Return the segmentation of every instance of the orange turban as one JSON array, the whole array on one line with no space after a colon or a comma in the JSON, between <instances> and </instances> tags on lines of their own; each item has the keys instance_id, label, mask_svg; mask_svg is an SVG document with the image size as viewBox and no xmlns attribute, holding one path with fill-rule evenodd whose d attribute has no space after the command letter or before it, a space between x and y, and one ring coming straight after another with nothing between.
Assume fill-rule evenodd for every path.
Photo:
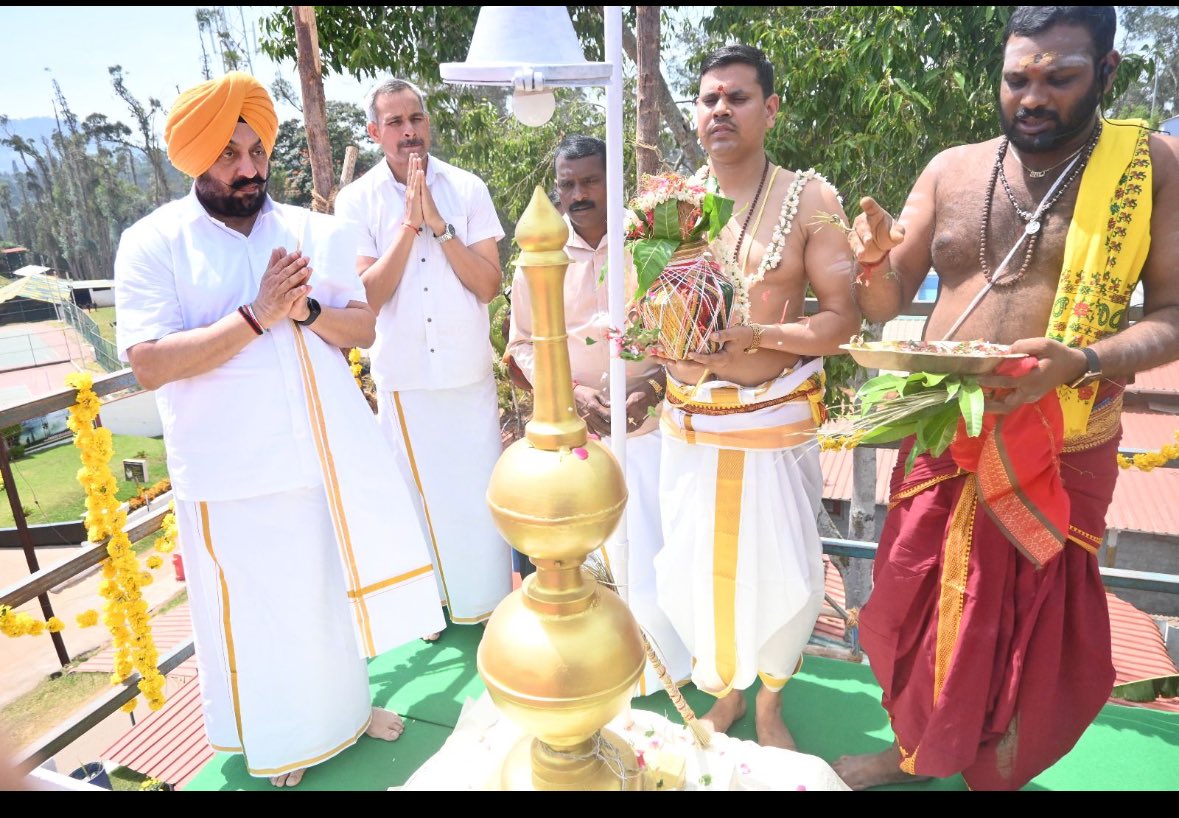
<instances>
[{"instance_id":1,"label":"orange turban","mask_svg":"<svg viewBox=\"0 0 1179 818\"><path fill-rule=\"evenodd\" d=\"M233 71L218 79L205 82L186 91L175 102L166 121L164 135L169 157L176 168L190 176L197 177L209 170L230 141L239 119L243 119L256 133L269 155L273 149L277 134L278 122L273 102L264 86L253 77L243 72Z\"/></svg>"}]
</instances>

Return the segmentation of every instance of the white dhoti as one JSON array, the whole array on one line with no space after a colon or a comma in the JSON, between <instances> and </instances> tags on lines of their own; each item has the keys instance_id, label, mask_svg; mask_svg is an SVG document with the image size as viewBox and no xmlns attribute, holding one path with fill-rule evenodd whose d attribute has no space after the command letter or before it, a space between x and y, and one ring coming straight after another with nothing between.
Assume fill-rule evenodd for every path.
<instances>
[{"instance_id":1,"label":"white dhoti","mask_svg":"<svg viewBox=\"0 0 1179 818\"><path fill-rule=\"evenodd\" d=\"M254 776L271 776L320 763L352 745L369 725L371 706L366 663L358 650L348 605L341 604L346 588L323 486L236 501L205 503L176 501L176 514L191 606L206 729L211 746L222 752L245 752L248 770Z\"/></svg>"},{"instance_id":2,"label":"white dhoti","mask_svg":"<svg viewBox=\"0 0 1179 818\"><path fill-rule=\"evenodd\" d=\"M490 373L486 379L468 386L443 390L379 391L379 417L382 428L420 492L422 524L430 544L440 593L454 623L469 624L485 621L512 589L511 551L494 526L485 497L492 472L502 451L495 382Z\"/></svg>"},{"instance_id":3,"label":"white dhoti","mask_svg":"<svg viewBox=\"0 0 1179 818\"><path fill-rule=\"evenodd\" d=\"M668 377L668 397L661 420L664 439L660 484L664 547L655 560L659 602L695 659L692 678L697 687L718 697L750 686L759 674L767 688L779 690L794 673L821 609L824 587L820 540L816 522L822 487L817 448L808 444L818 423L822 390L822 359L808 362L759 387L745 387L722 381L706 382L694 390Z\"/></svg>"},{"instance_id":4,"label":"white dhoti","mask_svg":"<svg viewBox=\"0 0 1179 818\"><path fill-rule=\"evenodd\" d=\"M289 361L299 376L323 484L279 493L224 501L176 500L176 515L190 596L206 726L210 742L218 751L243 752L251 776L271 776L320 763L352 745L366 729L372 708L365 659L444 626L430 564L411 493L337 349L290 323L272 327L280 362Z\"/></svg>"},{"instance_id":5,"label":"white dhoti","mask_svg":"<svg viewBox=\"0 0 1179 818\"><path fill-rule=\"evenodd\" d=\"M626 520L628 544L627 577L615 576L615 582L624 586L628 605L671 678L677 684L688 679L691 669L691 656L666 614L658 605L654 561L663 544L659 497L659 471L662 443L662 434L657 430L648 433L628 436L626 452L626 478L629 496L626 509ZM636 695L645 696L663 689L657 673L648 661L636 690ZM617 561L613 556L618 545L615 536L606 542L607 558L614 572ZM609 446L609 438L602 440L603 445Z\"/></svg>"}]
</instances>

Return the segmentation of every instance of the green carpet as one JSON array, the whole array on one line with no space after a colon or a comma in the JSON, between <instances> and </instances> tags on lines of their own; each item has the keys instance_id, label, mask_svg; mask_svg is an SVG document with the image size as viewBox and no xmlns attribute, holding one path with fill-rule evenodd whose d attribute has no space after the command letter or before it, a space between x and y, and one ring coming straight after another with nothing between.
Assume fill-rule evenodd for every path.
<instances>
[{"instance_id":1,"label":"green carpet","mask_svg":"<svg viewBox=\"0 0 1179 818\"><path fill-rule=\"evenodd\" d=\"M475 669L475 654L482 627L449 626L435 644L415 641L368 663L374 702L402 713L408 723L404 736L394 744L363 737L357 746L309 772L298 790L381 790L401 784L442 745L456 723L464 701L482 694L484 687ZM1107 704L1071 753L1028 785L1029 790L1179 790L1179 714ZM788 684L784 697L784 716L801 748L830 762L845 754L884 750L892 740L887 717L879 703L880 690L867 666L808 656L800 673ZM248 777L241 757L219 754L186 786L186 790L272 789L265 780ZM663 692L635 700L636 707L658 712L677 722L680 718ZM949 779L881 789L916 790L966 790L960 775ZM734 737L754 740L753 689L747 694L748 714L730 730ZM713 698L689 685L682 692L697 714L708 709Z\"/></svg>"}]
</instances>

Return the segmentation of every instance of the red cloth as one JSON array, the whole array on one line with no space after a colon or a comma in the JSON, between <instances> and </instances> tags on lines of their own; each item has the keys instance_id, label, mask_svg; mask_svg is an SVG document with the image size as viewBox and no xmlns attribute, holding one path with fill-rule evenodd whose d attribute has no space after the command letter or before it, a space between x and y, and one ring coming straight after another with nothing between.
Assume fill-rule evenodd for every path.
<instances>
[{"instance_id":1,"label":"red cloth","mask_svg":"<svg viewBox=\"0 0 1179 818\"><path fill-rule=\"evenodd\" d=\"M1059 556L1039 569L1018 551L988 514L975 512L960 623L936 703L934 699L939 607L944 552L953 513L968 478L949 452L938 458L922 455L907 478L902 474L907 445L903 446L892 482L892 495L913 489L913 496L899 501L887 516L874 569L875 587L861 615L861 640L883 692L883 702L904 755L916 754L913 773L941 777L961 772L972 789L1018 789L1070 750L1108 698L1114 680L1106 602L1096 557L1070 541ZM1118 433L1110 442L1086 451L1061 455L1061 484L1071 501L1068 522L1100 539L1115 480ZM919 485L940 477L949 478L917 492Z\"/></svg>"},{"instance_id":2,"label":"red cloth","mask_svg":"<svg viewBox=\"0 0 1179 818\"><path fill-rule=\"evenodd\" d=\"M1061 479L1059 458L1064 440L1063 417L1056 391L1051 390L1035 403L1023 405L1008 415L985 414L979 436L968 438L963 421L959 420L959 430L950 448L953 459L961 468L978 475L979 499L984 509L1018 549L1039 567L1061 553L1067 537L1070 504ZM1004 360L996 374L1016 376L1025 374L1036 367L1038 359L1030 356L1020 359Z\"/></svg>"}]
</instances>

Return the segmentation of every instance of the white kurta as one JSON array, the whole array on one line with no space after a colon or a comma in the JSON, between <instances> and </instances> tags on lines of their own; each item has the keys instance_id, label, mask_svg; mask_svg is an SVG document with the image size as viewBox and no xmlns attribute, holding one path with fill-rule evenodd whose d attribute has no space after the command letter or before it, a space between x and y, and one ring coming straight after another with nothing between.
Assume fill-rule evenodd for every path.
<instances>
[{"instance_id":1,"label":"white kurta","mask_svg":"<svg viewBox=\"0 0 1179 818\"><path fill-rule=\"evenodd\" d=\"M688 679L692 658L666 616L657 604L653 562L663 543L658 494L661 441L657 418L649 418L638 431L628 435L626 476L629 495L626 514L628 548L627 577L615 577L616 582L626 586L628 604L674 682ZM607 256L607 236L592 248L565 218L571 235L564 249L572 260L567 269L563 285L566 328L572 378L578 383L601 391L607 389L611 348L605 335L610 326L606 285L601 275ZM532 341L531 296L524 273L516 272L512 288L511 328L505 357L512 357L529 381L533 381L535 354ZM659 373L660 365L652 359L626 362L628 393ZM647 663L635 694L646 695L661 690L661 683L651 663ZM606 559L617 564L618 538L613 536L607 540ZM633 275L628 275L629 288L633 293ZM601 442L609 447L609 437Z\"/></svg>"},{"instance_id":2,"label":"white kurta","mask_svg":"<svg viewBox=\"0 0 1179 818\"><path fill-rule=\"evenodd\" d=\"M420 499L419 515L429 541L437 573L438 589L456 624L482 622L511 590L511 551L494 526L485 498L491 471L502 450L487 309L453 272L442 247L427 228L415 240L401 280L392 296L377 312L377 338L371 353L382 431L397 453L404 473L414 483ZM406 186L398 181L384 160L337 195L336 213L359 228L356 256L380 258L403 228ZM430 156L425 179L440 213L454 227L456 240L468 246L504 236L486 185L475 175Z\"/></svg>"},{"instance_id":3,"label":"white kurta","mask_svg":"<svg viewBox=\"0 0 1179 818\"><path fill-rule=\"evenodd\" d=\"M760 387L743 387L723 381L707 382L694 391L690 403L676 406L676 396L692 389L669 378L668 397L662 418L664 442L660 490L665 545L655 561L659 603L696 659L691 678L698 688L717 696L749 687L759 675L769 689L780 689L795 671L823 603L824 580L816 518L823 488L817 449L811 441L816 422L814 403L799 388L821 398L822 359L807 363Z\"/></svg>"},{"instance_id":4,"label":"white kurta","mask_svg":"<svg viewBox=\"0 0 1179 818\"><path fill-rule=\"evenodd\" d=\"M208 733L218 747L246 752L249 772L262 776L319 763L354 742L366 725L370 704L364 659L442 626L424 535L416 522L414 499L339 351L312 331L284 321L250 343L226 363L202 375L171 382L157 391L176 494L181 546L194 571L193 604ZM116 261L118 345L123 357L131 346L213 323L253 300L273 247L300 248L312 258L314 295L326 307L342 307L365 296L354 274L354 236L333 218L267 202L248 237L209 217L192 194L155 211L125 232Z\"/></svg>"}]
</instances>

